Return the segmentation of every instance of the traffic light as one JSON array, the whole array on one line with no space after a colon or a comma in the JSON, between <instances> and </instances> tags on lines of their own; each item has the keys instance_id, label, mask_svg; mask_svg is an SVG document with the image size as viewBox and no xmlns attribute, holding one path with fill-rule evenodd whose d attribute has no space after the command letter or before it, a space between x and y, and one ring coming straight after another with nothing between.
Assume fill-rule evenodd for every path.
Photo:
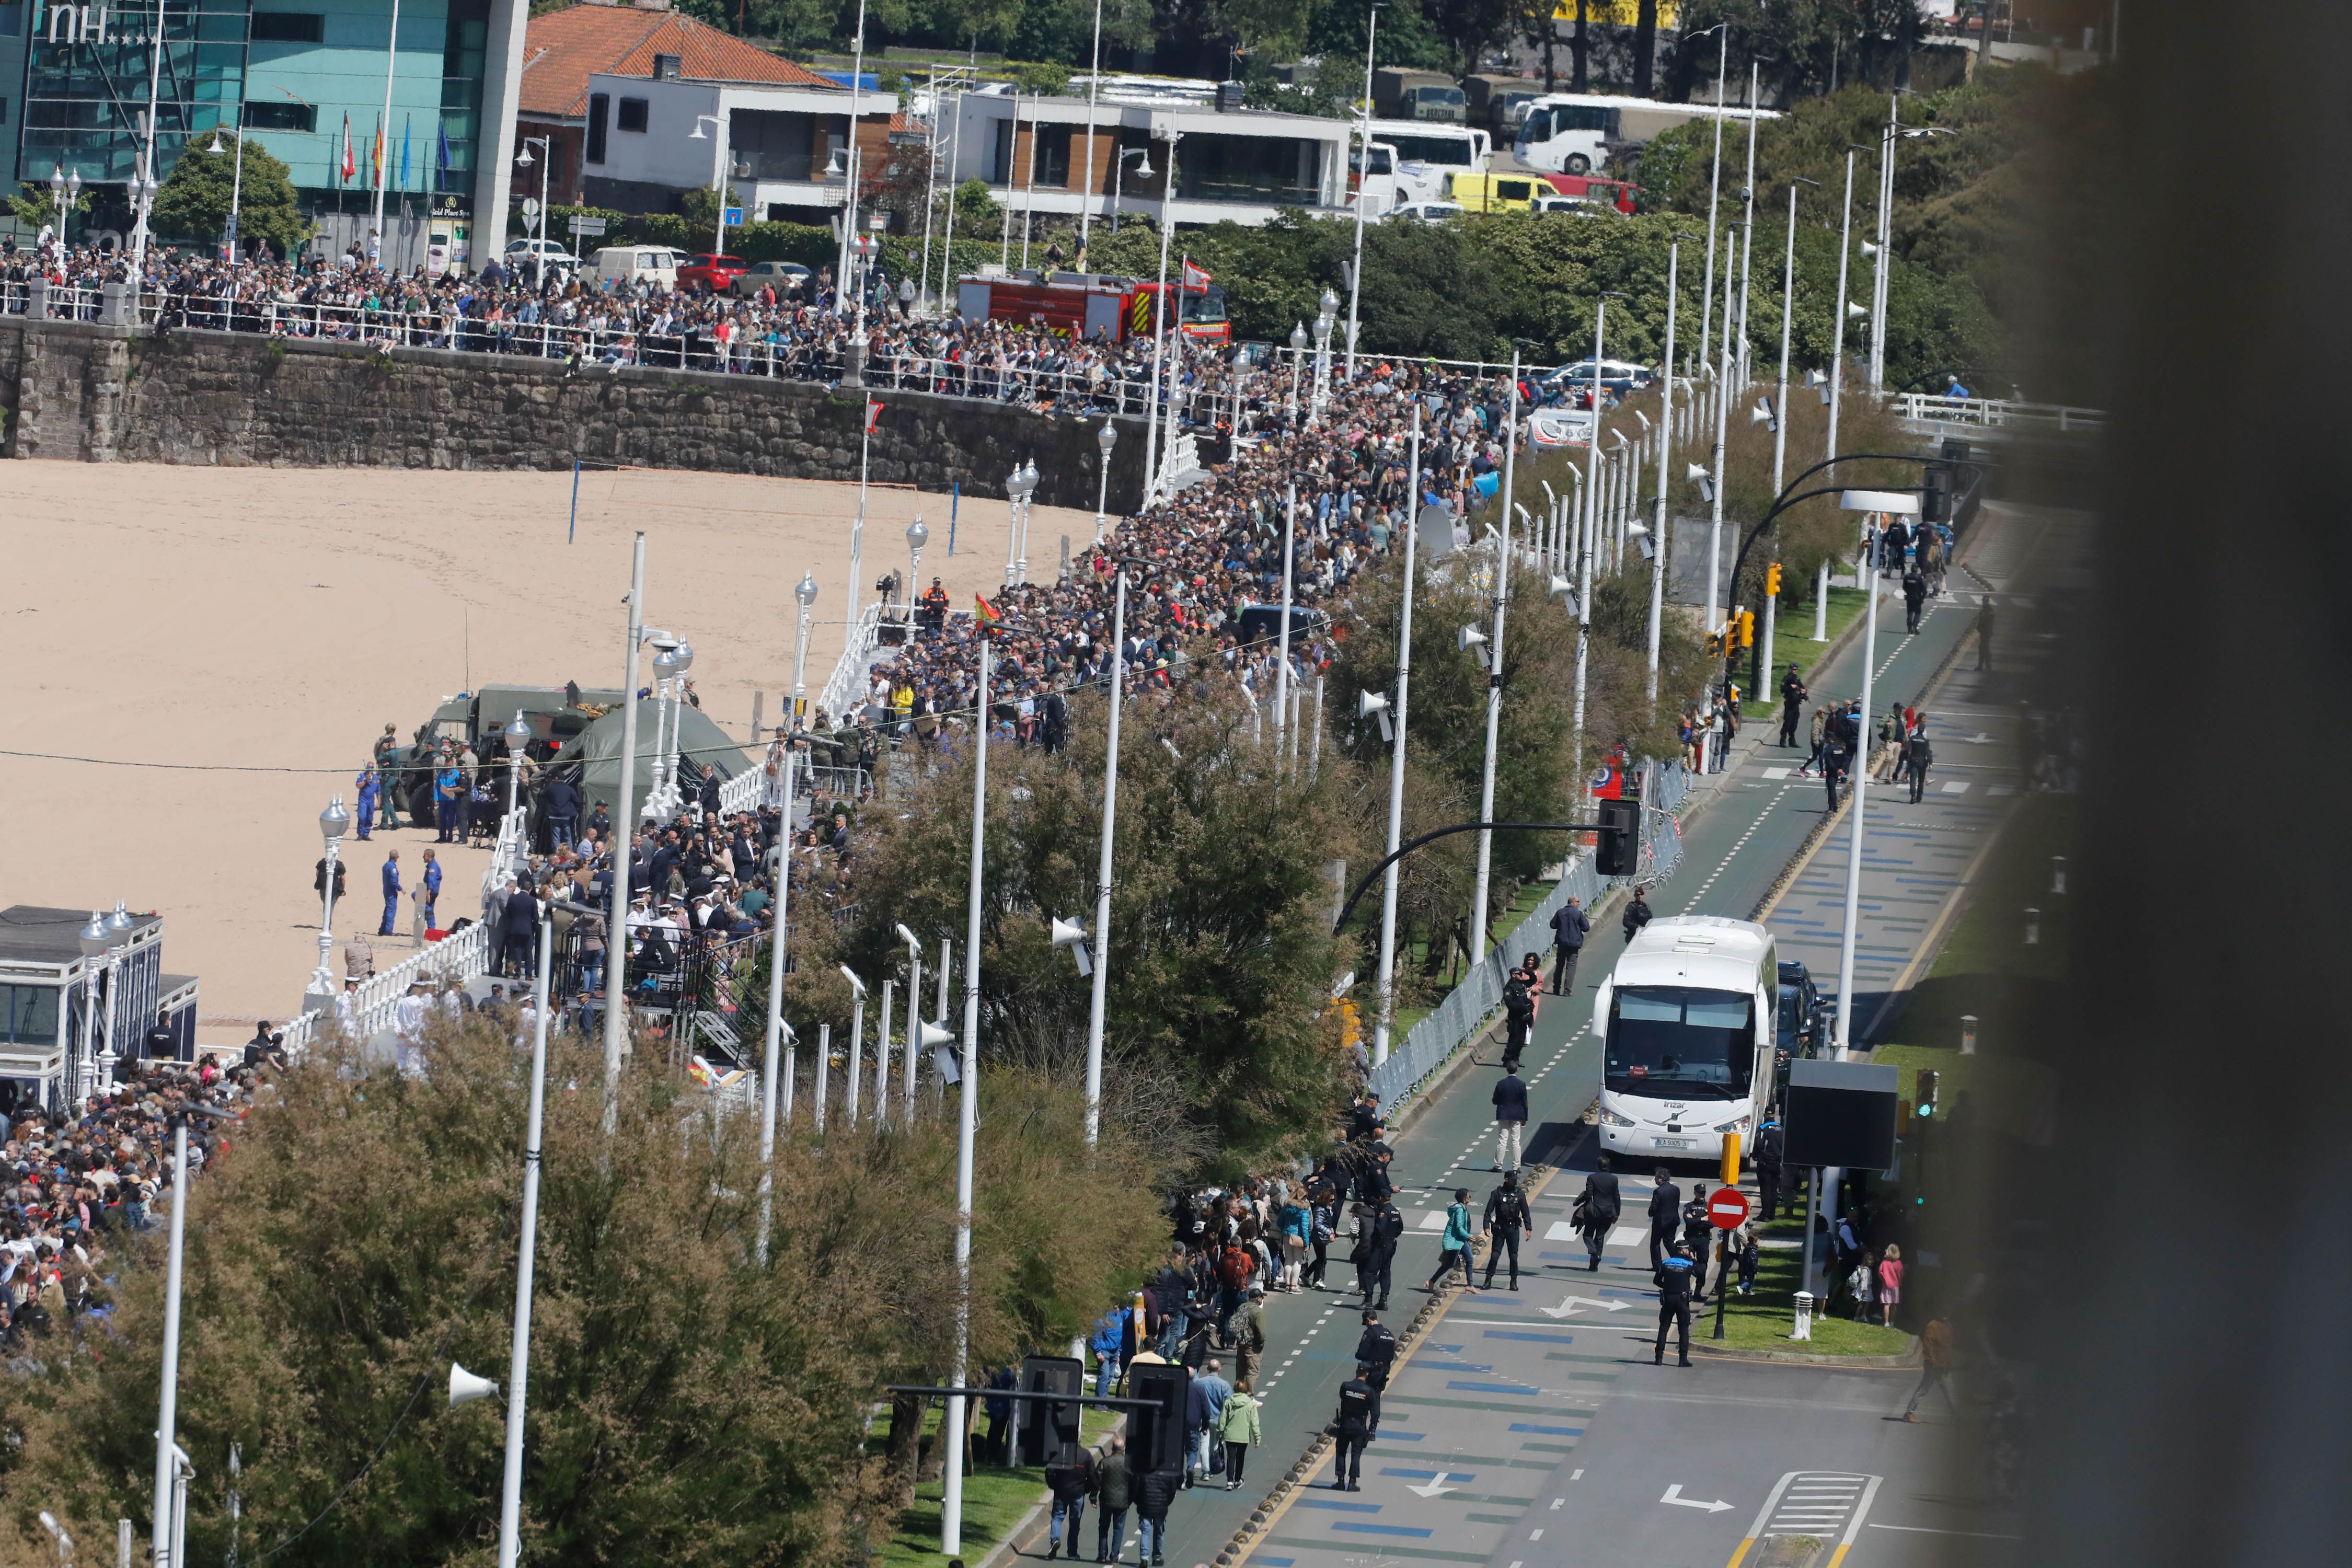
<instances>
[{"instance_id":1,"label":"traffic light","mask_svg":"<svg viewBox=\"0 0 2352 1568\"><path fill-rule=\"evenodd\" d=\"M1916 1075L1916 1115L1921 1118L1932 1118L1937 1101L1938 1072L1935 1069L1920 1069Z\"/></svg>"},{"instance_id":2,"label":"traffic light","mask_svg":"<svg viewBox=\"0 0 2352 1568\"><path fill-rule=\"evenodd\" d=\"M1156 1402L1157 1409L1127 1411L1130 1464L1137 1474L1177 1474L1184 1465L1183 1443L1191 1373L1183 1364L1143 1363L1131 1365L1127 1373L1129 1397Z\"/></svg>"},{"instance_id":3,"label":"traffic light","mask_svg":"<svg viewBox=\"0 0 2352 1568\"><path fill-rule=\"evenodd\" d=\"M1780 595L1783 569L1780 563L1775 562L1768 564L1766 577L1765 593L1768 597L1777 597Z\"/></svg>"},{"instance_id":4,"label":"traffic light","mask_svg":"<svg viewBox=\"0 0 2352 1568\"><path fill-rule=\"evenodd\" d=\"M1066 1465L1074 1462L1080 1441L1080 1405L1076 1399L1084 1393L1084 1363L1068 1357L1029 1356L1022 1363L1019 1386L1023 1391L1067 1395L1067 1402L1022 1401L1018 1450L1024 1466Z\"/></svg>"},{"instance_id":5,"label":"traffic light","mask_svg":"<svg viewBox=\"0 0 2352 1568\"><path fill-rule=\"evenodd\" d=\"M1921 512L1922 521L1930 523L1948 522L1951 521L1954 473L1950 465L1940 461L1930 461L1926 465Z\"/></svg>"},{"instance_id":6,"label":"traffic light","mask_svg":"<svg viewBox=\"0 0 2352 1568\"><path fill-rule=\"evenodd\" d=\"M1706 656L1710 658L1720 658L1724 650L1725 633L1710 631L1705 634L1704 649Z\"/></svg>"},{"instance_id":7,"label":"traffic light","mask_svg":"<svg viewBox=\"0 0 2352 1568\"><path fill-rule=\"evenodd\" d=\"M1599 801L1599 827L1595 866L1600 875L1606 877L1631 876L1636 873L1639 856L1640 804L1638 800L1605 799Z\"/></svg>"},{"instance_id":8,"label":"traffic light","mask_svg":"<svg viewBox=\"0 0 2352 1568\"><path fill-rule=\"evenodd\" d=\"M1737 622L1738 646L1743 649L1755 647L1755 616L1753 611L1743 611L1738 614Z\"/></svg>"}]
</instances>

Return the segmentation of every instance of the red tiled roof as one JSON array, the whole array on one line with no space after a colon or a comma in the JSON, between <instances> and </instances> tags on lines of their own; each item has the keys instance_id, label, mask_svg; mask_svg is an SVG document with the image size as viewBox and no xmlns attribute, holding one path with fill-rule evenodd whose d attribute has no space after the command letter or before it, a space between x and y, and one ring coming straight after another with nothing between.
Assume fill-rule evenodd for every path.
<instances>
[{"instance_id":1,"label":"red tiled roof","mask_svg":"<svg viewBox=\"0 0 2352 1568\"><path fill-rule=\"evenodd\" d=\"M528 26L519 109L521 113L546 118L583 119L591 72L650 76L657 53L679 56L681 76L695 79L754 82L834 89L839 84L708 25L673 12L656 12L618 5L583 4L530 17Z\"/></svg>"}]
</instances>

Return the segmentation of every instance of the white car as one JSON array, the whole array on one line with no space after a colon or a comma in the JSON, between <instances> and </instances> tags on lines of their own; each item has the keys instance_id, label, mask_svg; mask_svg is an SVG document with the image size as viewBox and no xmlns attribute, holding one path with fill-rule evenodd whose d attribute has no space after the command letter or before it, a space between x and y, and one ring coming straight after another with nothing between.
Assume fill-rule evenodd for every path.
<instances>
[{"instance_id":1,"label":"white car","mask_svg":"<svg viewBox=\"0 0 2352 1568\"><path fill-rule=\"evenodd\" d=\"M1463 216L1466 211L1462 204L1450 201L1423 201L1398 205L1385 215L1383 221L1401 220L1428 224L1441 224Z\"/></svg>"},{"instance_id":2,"label":"white car","mask_svg":"<svg viewBox=\"0 0 2352 1568\"><path fill-rule=\"evenodd\" d=\"M581 264L579 258L557 241L525 237L510 241L505 250L504 260L510 268L518 265L529 268L535 259L542 260L549 268L576 269Z\"/></svg>"}]
</instances>

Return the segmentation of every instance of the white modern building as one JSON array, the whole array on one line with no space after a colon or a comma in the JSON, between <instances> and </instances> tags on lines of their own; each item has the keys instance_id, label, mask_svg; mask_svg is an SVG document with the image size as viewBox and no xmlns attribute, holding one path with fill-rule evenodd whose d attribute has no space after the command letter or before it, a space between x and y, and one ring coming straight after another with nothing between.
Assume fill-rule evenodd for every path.
<instances>
[{"instance_id":1,"label":"white modern building","mask_svg":"<svg viewBox=\"0 0 2352 1568\"><path fill-rule=\"evenodd\" d=\"M1014 212L1072 218L1089 206L1098 222L1118 212L1158 216L1172 156L1177 177L1169 216L1176 225L1268 222L1286 208L1328 216L1349 211L1349 121L1243 109L1101 101L1092 108L1091 182L1088 177L1089 106L1085 97L1021 97L972 92L952 96L944 105L939 132L941 181L984 180Z\"/></svg>"}]
</instances>

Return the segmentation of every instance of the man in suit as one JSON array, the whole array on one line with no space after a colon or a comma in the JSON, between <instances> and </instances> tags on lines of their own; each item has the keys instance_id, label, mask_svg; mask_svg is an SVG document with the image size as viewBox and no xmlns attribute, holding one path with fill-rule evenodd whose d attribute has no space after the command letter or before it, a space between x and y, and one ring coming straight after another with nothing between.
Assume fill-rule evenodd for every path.
<instances>
[{"instance_id":1,"label":"man in suit","mask_svg":"<svg viewBox=\"0 0 2352 1568\"><path fill-rule=\"evenodd\" d=\"M1590 921L1578 899L1571 896L1551 921L1556 951L1552 993L1560 996L1573 992L1575 973L1580 952L1590 931Z\"/></svg>"},{"instance_id":2,"label":"man in suit","mask_svg":"<svg viewBox=\"0 0 2352 1568\"><path fill-rule=\"evenodd\" d=\"M1654 1270L1658 1268L1676 1239L1676 1232L1681 1223L1682 1194L1667 1167L1658 1166L1655 1174L1655 1186L1647 1209L1651 1226L1649 1246L1651 1261Z\"/></svg>"}]
</instances>

